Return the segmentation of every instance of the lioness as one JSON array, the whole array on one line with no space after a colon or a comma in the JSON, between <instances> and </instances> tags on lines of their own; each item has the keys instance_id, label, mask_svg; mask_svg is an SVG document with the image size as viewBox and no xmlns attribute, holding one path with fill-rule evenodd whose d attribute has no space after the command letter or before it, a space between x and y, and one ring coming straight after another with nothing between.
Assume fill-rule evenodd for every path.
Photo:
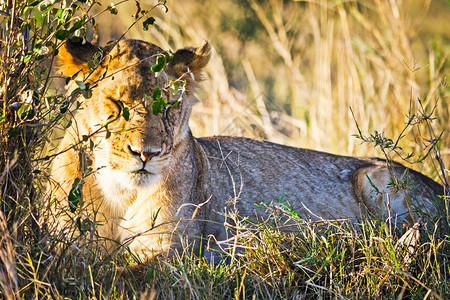
<instances>
[{"instance_id":1,"label":"lioness","mask_svg":"<svg viewBox=\"0 0 450 300\"><path fill-rule=\"evenodd\" d=\"M151 69L166 52L154 44L138 40L124 40L112 49L101 49L89 44L69 40L60 51L61 68L65 76L72 76L81 70L86 82L91 82L92 95L89 99L79 98L81 104L63 138L51 171L52 185L49 189L53 216L49 222L57 230L62 231L75 219L74 214L81 214L83 218L95 219L98 235L127 245L145 259L182 247L182 238L207 238L213 235L217 241L228 238L224 223L227 208L236 208L240 216L248 216L251 220L264 216L264 211L258 210L254 203L280 200L283 196L298 214L308 219L331 219L346 218L356 220L371 212L380 215L387 213L400 221L412 216L417 209L432 209L434 196L443 193L441 186L425 176L412 170L407 170L407 176L415 188L407 193L390 186L391 176L384 161L376 159L362 159L290 147L263 141L234 137L219 137L197 138L192 136L188 123L192 107L197 100L193 97L201 71L207 64L211 54L211 47L206 41L199 48L186 48L176 51L166 67L156 75ZM82 189L83 201L77 205L68 201L69 194L78 190ZM169 89L169 79L185 82L185 92L181 86L174 92ZM95 70L88 64L99 52L105 59ZM167 105L155 113L153 103L158 99L167 99ZM403 174L407 168L397 165L394 171L397 175ZM158 87L162 97L150 98ZM85 162L92 162L89 169ZM84 143L90 147L80 147ZM201 243L197 241L197 251Z\"/></svg>"}]
</instances>

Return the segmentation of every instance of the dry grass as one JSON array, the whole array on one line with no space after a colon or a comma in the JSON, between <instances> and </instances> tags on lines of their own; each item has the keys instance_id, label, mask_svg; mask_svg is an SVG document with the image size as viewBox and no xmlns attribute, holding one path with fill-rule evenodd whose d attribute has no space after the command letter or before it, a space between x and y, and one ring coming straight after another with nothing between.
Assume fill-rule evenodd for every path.
<instances>
[{"instance_id":1,"label":"dry grass","mask_svg":"<svg viewBox=\"0 0 450 300\"><path fill-rule=\"evenodd\" d=\"M408 165L438 179L447 175L450 162L450 108L449 89L444 83L449 71L450 35L448 31L450 6L446 1L324 1L280 1L276 0L214 1L179 0L167 2L169 12L156 14L156 23L147 33L135 25L125 36L153 41L165 49L197 45L206 38L214 45L215 52L207 69L203 89L198 96L201 101L192 117L191 126L196 136L225 134L242 135L342 154L378 156L380 150L351 136L358 133L349 105L363 133L384 132L386 136L397 138L404 129L409 115L415 114L418 124L406 127L405 137L400 140L403 157L414 151L412 162L432 150L425 163ZM11 43L8 51L4 46L19 35L17 31L9 36L4 19L0 19L1 61L1 134L0 296L9 299L122 298L164 299L235 299L382 298L447 299L450 295L450 224L448 200L442 202L438 216L434 217L418 231L408 231L373 219L355 225L346 221L314 223L302 219L282 203L267 203L266 209L274 213L266 223L253 224L234 214L236 238L224 262L207 262L188 253L133 267L135 258L124 248L108 255L97 252L97 241L86 242L85 247L75 247L70 239L63 242L58 255L54 241L38 221L42 206L38 200L45 184L47 163L36 159L46 154L43 143L56 123L62 123L61 105L68 100L49 95L46 72L40 72L49 62L18 65L17 58L4 54L10 51L20 51L20 43ZM100 44L120 36L133 21L134 1L117 6L119 15L102 14L97 19ZM36 116L30 120L16 117L17 113L8 106L20 101L21 92L32 89L37 96ZM281 233L280 226L289 219L294 225L292 234ZM414 240L413 251L400 251L400 241ZM34 43L47 33L36 28L30 35ZM435 145L432 140L442 132L440 143ZM424 118L432 111L436 121ZM401 159L392 151L388 155L397 160Z\"/></svg>"},{"instance_id":2,"label":"dry grass","mask_svg":"<svg viewBox=\"0 0 450 300\"><path fill-rule=\"evenodd\" d=\"M177 49L189 45L200 44L203 39L210 39L216 51L208 68L204 89L199 96L202 104L197 106L191 122L192 131L198 136L229 134L263 138L278 142L342 154L363 155L380 155L369 145L363 145L351 135L357 132L350 110L351 106L363 132L380 131L391 137L398 136L407 121L406 113L417 110L416 98L421 98L426 112L437 106L436 113L439 120L435 131L449 133L450 106L445 78L448 71L449 35L432 29L447 27L449 23L445 15L450 9L443 1L414 1L410 2L388 1L230 1L208 2L188 0L168 2L169 13L162 15L148 33L135 26L126 37L153 41L165 48ZM403 145L404 153L412 152L419 154L426 152L421 145L423 139L409 129ZM445 166L450 163L449 138L444 138L441 144ZM109 20L117 26L116 32L123 32L116 17L104 16L105 23ZM429 164L423 169L435 178L437 173ZM122 26L126 27L132 19L121 16ZM100 40L106 41L112 37L100 31ZM436 27L428 28L428 22L433 22ZM132 7L123 9L132 12ZM421 166L411 166L423 170Z\"/></svg>"}]
</instances>

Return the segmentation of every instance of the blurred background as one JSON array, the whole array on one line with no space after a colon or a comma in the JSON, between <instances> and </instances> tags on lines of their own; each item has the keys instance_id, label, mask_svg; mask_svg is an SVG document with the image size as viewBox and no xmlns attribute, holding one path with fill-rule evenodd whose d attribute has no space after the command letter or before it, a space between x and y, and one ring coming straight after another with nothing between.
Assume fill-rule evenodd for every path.
<instances>
[{"instance_id":1,"label":"blurred background","mask_svg":"<svg viewBox=\"0 0 450 300\"><path fill-rule=\"evenodd\" d=\"M363 143L352 135L359 133L354 119L366 137L376 131L395 141L405 128L409 116L417 112L420 98L425 112L434 114L433 127L437 136L442 133L440 147L444 164L448 169L450 162L450 88L445 84L450 68L450 0L399 0L343 1L312 0L308 1L266 0L231 0L213 1L191 0L167 0L167 12L159 6L149 14L156 18L155 24L145 31L140 23L134 26L125 34L125 38L141 39L155 43L165 49L175 50L183 47L200 45L203 40L208 40L214 47L212 58L206 69L204 81L198 95L200 102L196 107L191 118L191 128L195 136L234 135L265 139L275 142L339 154L365 156L381 156L380 151L371 144ZM120 38L133 22L136 6L133 1L122 4L116 3L117 16L106 12L96 18L99 45L104 45L110 40ZM400 142L403 157L414 152L413 161L430 150L427 141L429 132L426 125L408 127L402 134L406 135ZM436 179L438 173L431 160L423 164L406 165L426 173ZM141 9L149 10L156 4L155 0L141 1ZM111 1L104 1L102 8L107 7ZM402 160L394 155L394 160Z\"/></svg>"}]
</instances>

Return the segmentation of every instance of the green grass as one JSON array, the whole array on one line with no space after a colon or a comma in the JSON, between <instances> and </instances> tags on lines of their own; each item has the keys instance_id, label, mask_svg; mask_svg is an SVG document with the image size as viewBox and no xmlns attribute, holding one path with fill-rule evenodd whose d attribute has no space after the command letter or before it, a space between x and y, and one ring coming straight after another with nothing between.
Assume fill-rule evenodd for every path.
<instances>
[{"instance_id":1,"label":"green grass","mask_svg":"<svg viewBox=\"0 0 450 300\"><path fill-rule=\"evenodd\" d=\"M441 214L420 228L421 236L409 259L396 243L406 228L391 228L389 224L373 220L366 220L356 224L345 221L307 222L286 211L280 216L279 209L274 213L266 222L255 225L241 219L239 226L239 237L225 253L225 259L221 261L207 261L190 253L177 254L171 257L163 257L147 263L136 263L125 248L110 255L101 255L92 244L78 252L69 246L61 255L55 256L45 244L34 245L39 249L34 256L20 255L25 249L16 246L16 266L18 273L19 294L26 299L57 298L80 298L115 299L139 297L155 297L159 299L287 299L308 298L315 299L320 295L326 298L344 298L361 299L374 298L393 299L402 296L414 299L447 299L450 295L450 268L449 217ZM291 222L289 233L280 230L287 221ZM0 276L9 276L3 269Z\"/></svg>"}]
</instances>

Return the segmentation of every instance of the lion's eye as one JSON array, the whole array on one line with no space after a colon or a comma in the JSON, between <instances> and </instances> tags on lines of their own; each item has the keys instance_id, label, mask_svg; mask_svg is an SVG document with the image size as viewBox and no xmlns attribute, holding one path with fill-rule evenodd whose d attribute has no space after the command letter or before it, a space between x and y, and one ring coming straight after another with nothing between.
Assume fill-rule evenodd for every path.
<instances>
[{"instance_id":1,"label":"lion's eye","mask_svg":"<svg viewBox=\"0 0 450 300\"><path fill-rule=\"evenodd\" d=\"M113 117L117 118L121 116L120 115L122 114L123 107L124 109L124 104L120 101L112 98L108 98L109 100L115 104L118 110L118 112L116 116Z\"/></svg>"}]
</instances>

